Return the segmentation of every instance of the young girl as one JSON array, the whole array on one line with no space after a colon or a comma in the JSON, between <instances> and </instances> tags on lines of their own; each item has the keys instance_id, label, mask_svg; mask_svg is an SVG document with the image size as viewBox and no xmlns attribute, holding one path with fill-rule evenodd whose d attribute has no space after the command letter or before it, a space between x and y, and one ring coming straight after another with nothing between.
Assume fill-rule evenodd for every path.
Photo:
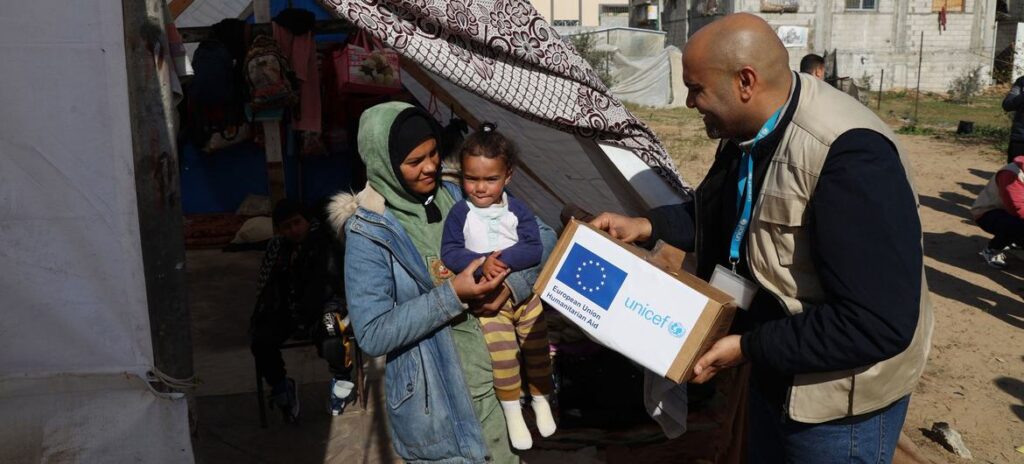
<instances>
[{"instance_id":1,"label":"young girl","mask_svg":"<svg viewBox=\"0 0 1024 464\"><path fill-rule=\"evenodd\" d=\"M452 207L445 224L442 236L441 257L445 266L453 272L461 272L478 259L487 258L477 272L477 277L485 281L499 278L507 272L517 272L540 264L543 251L536 217L526 204L509 195L505 190L517 161L517 149L511 141L496 131L495 124L485 123L480 130L467 138L461 150L462 182L466 198ZM512 446L518 449L532 448L532 438L523 418L520 403L522 367L526 377L539 432L546 438L556 431L547 396L553 391L546 325L539 300L532 297L518 306L507 304L495 316L479 317L492 361L495 391L504 411ZM524 363L521 367L517 355L521 349Z\"/></svg>"}]
</instances>

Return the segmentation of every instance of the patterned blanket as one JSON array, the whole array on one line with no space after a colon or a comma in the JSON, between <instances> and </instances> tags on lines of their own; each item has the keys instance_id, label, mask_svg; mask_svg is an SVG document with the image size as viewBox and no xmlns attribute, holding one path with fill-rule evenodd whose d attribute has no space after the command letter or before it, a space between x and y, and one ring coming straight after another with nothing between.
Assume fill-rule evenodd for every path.
<instances>
[{"instance_id":1,"label":"patterned blanket","mask_svg":"<svg viewBox=\"0 0 1024 464\"><path fill-rule=\"evenodd\" d=\"M551 127L603 143L623 147L632 151L687 199L691 189L683 180L655 134L642 122L635 118L609 91L589 65L569 43L565 42L527 0L318 0L326 9L341 18L346 19L428 70L518 115Z\"/></svg>"}]
</instances>

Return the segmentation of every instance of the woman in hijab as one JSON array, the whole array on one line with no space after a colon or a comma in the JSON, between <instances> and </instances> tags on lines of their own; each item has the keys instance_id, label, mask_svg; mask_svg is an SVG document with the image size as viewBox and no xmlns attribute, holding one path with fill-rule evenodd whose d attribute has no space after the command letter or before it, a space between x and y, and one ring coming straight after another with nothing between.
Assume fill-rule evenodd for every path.
<instances>
[{"instance_id":1,"label":"woman in hijab","mask_svg":"<svg viewBox=\"0 0 1024 464\"><path fill-rule=\"evenodd\" d=\"M370 107L359 120L358 152L367 168L368 187L356 195L336 195L329 208L330 220L345 242L345 285L350 317L359 346L370 356L387 356L385 379L386 403L395 452L409 462L512 463L520 461L510 448L503 414L493 389L491 363L479 323L473 312L495 312L509 298L518 303L529 297L539 268L512 273L495 280L477 282L472 275L481 262L477 262L456 276L444 267L439 258L444 217L462 194L456 185L440 182L440 158L437 150L439 128L429 114L407 103L392 102ZM541 224L546 257L556 239L552 230Z\"/></svg>"}]
</instances>

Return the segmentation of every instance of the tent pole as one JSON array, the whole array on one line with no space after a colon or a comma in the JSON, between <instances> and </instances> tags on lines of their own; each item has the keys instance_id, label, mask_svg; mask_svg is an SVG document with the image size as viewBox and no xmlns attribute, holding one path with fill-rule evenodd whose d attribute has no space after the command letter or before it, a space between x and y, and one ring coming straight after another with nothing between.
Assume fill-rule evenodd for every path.
<instances>
[{"instance_id":1,"label":"tent pole","mask_svg":"<svg viewBox=\"0 0 1024 464\"><path fill-rule=\"evenodd\" d=\"M578 0L578 30L581 31L583 30L583 2L582 0Z\"/></svg>"},{"instance_id":2,"label":"tent pole","mask_svg":"<svg viewBox=\"0 0 1024 464\"><path fill-rule=\"evenodd\" d=\"M165 25L171 19L163 17L164 0L122 0L131 132L141 249L155 367L171 377L182 379L193 377L192 343L189 312L186 295L184 235L178 161L173 118L173 106L170 92L168 62L152 53L168 49Z\"/></svg>"}]
</instances>

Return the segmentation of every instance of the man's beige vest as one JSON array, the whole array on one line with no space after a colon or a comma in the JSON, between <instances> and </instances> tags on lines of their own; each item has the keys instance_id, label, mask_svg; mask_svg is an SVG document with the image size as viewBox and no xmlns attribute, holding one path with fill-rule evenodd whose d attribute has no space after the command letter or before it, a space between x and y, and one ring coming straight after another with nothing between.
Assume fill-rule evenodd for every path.
<instances>
[{"instance_id":1,"label":"man's beige vest","mask_svg":"<svg viewBox=\"0 0 1024 464\"><path fill-rule=\"evenodd\" d=\"M812 222L807 210L831 145L840 135L850 130L861 128L873 130L888 138L896 146L912 189L913 185L907 160L890 128L866 107L847 95L808 75L799 74L800 92L796 110L769 165L752 217L748 238L747 257L751 272L761 287L777 297L792 316L824 302L829 298L822 288L810 249ZM885 361L855 369L795 376L788 400L788 417L800 422L817 423L878 410L911 393L924 368L928 355L933 325L933 317L922 263L922 280L919 319L912 342L905 351Z\"/></svg>"},{"instance_id":2,"label":"man's beige vest","mask_svg":"<svg viewBox=\"0 0 1024 464\"><path fill-rule=\"evenodd\" d=\"M986 213L993 210L1006 208L1000 196L996 178L999 172L1004 171L1009 171L1016 174L1018 182L1024 183L1024 171L1015 163L1010 163L1002 168L991 178L986 186L979 195L971 207L972 216L977 219Z\"/></svg>"}]
</instances>

